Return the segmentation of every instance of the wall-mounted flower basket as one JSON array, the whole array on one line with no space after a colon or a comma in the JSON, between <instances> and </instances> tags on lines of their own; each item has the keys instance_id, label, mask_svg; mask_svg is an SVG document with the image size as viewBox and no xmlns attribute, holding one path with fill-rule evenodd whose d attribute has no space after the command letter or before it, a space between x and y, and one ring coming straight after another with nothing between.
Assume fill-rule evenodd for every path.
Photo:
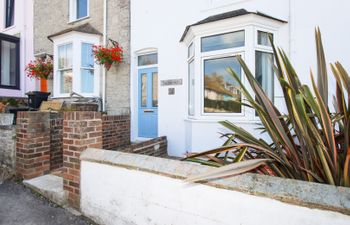
<instances>
[{"instance_id":1,"label":"wall-mounted flower basket","mask_svg":"<svg viewBox=\"0 0 350 225\"><path fill-rule=\"evenodd\" d=\"M111 68L112 64L116 64L116 65L120 64L123 60L123 49L119 44L119 43L112 40L110 40L112 44L112 46L108 46L108 45L105 47L101 45L94 45L93 48L93 52L95 59L98 64L103 65L107 70L107 71Z\"/></svg>"},{"instance_id":2,"label":"wall-mounted flower basket","mask_svg":"<svg viewBox=\"0 0 350 225\"><path fill-rule=\"evenodd\" d=\"M38 59L30 62L26 67L26 73L28 77L33 78L40 80L40 91L43 92L47 92L48 90L47 84L47 80L53 72L53 66L52 59L48 56L45 60L41 59Z\"/></svg>"}]
</instances>

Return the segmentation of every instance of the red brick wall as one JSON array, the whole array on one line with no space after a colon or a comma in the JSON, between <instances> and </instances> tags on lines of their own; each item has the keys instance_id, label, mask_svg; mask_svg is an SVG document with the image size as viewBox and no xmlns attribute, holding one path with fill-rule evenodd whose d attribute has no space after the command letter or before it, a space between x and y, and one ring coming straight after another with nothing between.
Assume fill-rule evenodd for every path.
<instances>
[{"instance_id":1,"label":"red brick wall","mask_svg":"<svg viewBox=\"0 0 350 225\"><path fill-rule=\"evenodd\" d=\"M51 113L50 116L50 149L51 147L50 156L50 169L52 170L60 168L63 166L63 113Z\"/></svg>"},{"instance_id":2,"label":"red brick wall","mask_svg":"<svg viewBox=\"0 0 350 225\"><path fill-rule=\"evenodd\" d=\"M101 113L97 112L64 112L63 131L63 154L64 188L68 193L68 202L74 207L79 208L80 202L80 153L87 148L102 148L102 126Z\"/></svg>"},{"instance_id":3,"label":"red brick wall","mask_svg":"<svg viewBox=\"0 0 350 225\"><path fill-rule=\"evenodd\" d=\"M164 136L156 138L150 140L138 143L133 144L121 150L122 151L140 154L159 157L157 156L167 156L167 138Z\"/></svg>"},{"instance_id":4,"label":"red brick wall","mask_svg":"<svg viewBox=\"0 0 350 225\"><path fill-rule=\"evenodd\" d=\"M130 144L130 116L128 115L113 116L107 115L103 115L102 119L103 141L103 149L111 150L112 149L116 149L119 147L124 146Z\"/></svg>"},{"instance_id":5,"label":"red brick wall","mask_svg":"<svg viewBox=\"0 0 350 225\"><path fill-rule=\"evenodd\" d=\"M18 175L24 179L28 179L46 174L50 171L50 114L46 112L18 112L17 117L16 145L16 171Z\"/></svg>"}]
</instances>

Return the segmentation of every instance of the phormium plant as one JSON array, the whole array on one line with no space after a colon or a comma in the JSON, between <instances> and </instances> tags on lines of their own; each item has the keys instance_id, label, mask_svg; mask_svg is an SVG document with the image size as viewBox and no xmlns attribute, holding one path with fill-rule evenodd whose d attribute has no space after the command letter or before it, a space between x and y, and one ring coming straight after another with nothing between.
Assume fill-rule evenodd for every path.
<instances>
[{"instance_id":1,"label":"phormium plant","mask_svg":"<svg viewBox=\"0 0 350 225\"><path fill-rule=\"evenodd\" d=\"M327 67L319 28L315 31L317 55L317 84L311 71L310 77L312 84L312 89L307 85L301 83L296 72L284 51L273 46L275 61L275 72L284 95L284 100L288 111L285 115L276 107L266 94L243 60L239 58L240 64L254 92L253 96L242 83L238 76L232 69L228 69L240 86L240 90L247 100L247 106L255 109L260 119L263 129L269 136L271 141L260 139L245 130L228 121L223 121L219 123L233 132L222 135L228 139L222 147L201 153L188 155L187 159L218 167L213 169L207 173L189 177L187 181L196 181L212 179L233 175L250 171L254 171L262 174L349 187L350 186L349 175L350 149L349 144L350 138L349 134L350 128L350 77L340 62L330 64L331 70L336 81L336 89L334 97L334 110L328 106L328 84Z\"/></svg>"}]
</instances>

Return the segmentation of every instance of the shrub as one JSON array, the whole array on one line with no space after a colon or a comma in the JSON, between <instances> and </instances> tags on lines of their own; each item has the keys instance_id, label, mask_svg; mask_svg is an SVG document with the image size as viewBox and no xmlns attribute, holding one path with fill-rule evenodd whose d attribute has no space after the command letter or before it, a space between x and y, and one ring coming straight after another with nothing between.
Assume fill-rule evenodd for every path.
<instances>
[{"instance_id":1,"label":"shrub","mask_svg":"<svg viewBox=\"0 0 350 225\"><path fill-rule=\"evenodd\" d=\"M283 115L268 97L243 60L239 57L239 61L254 92L254 96L250 94L240 80L238 76L232 69L228 69L240 86L240 90L247 100L248 106L254 108L260 119L263 129L269 136L271 141L260 139L245 130L228 121L223 121L219 123L233 132L224 135L227 139L222 147L201 153L189 155L186 159L220 167L212 170L207 173L189 177L187 181L195 181L211 179L237 174L249 171L253 171L269 175L349 187L349 172L350 150L349 144L350 118L350 77L340 62L330 64L336 83L336 92L334 98L334 109L332 113L328 105L328 84L327 67L320 32L318 27L315 32L317 55L317 85L311 71L310 77L313 88L301 83L296 72L284 51L273 46L276 61L275 72L283 92L285 104L288 112Z\"/></svg>"}]
</instances>

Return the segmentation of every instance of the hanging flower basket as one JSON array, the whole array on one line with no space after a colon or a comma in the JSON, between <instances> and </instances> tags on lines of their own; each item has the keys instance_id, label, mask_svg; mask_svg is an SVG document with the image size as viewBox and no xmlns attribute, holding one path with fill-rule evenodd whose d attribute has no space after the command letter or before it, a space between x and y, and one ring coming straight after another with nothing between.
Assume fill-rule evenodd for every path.
<instances>
[{"instance_id":1,"label":"hanging flower basket","mask_svg":"<svg viewBox=\"0 0 350 225\"><path fill-rule=\"evenodd\" d=\"M97 63L101 65L105 65L103 66L108 70L111 68L112 64L120 64L123 60L123 50L121 46L116 42L111 40L112 46L110 47L106 46L106 47L99 45L94 45L93 48L93 53Z\"/></svg>"},{"instance_id":2,"label":"hanging flower basket","mask_svg":"<svg viewBox=\"0 0 350 225\"><path fill-rule=\"evenodd\" d=\"M45 92L49 91L48 90L47 85L47 80L53 72L53 66L52 59L49 57L44 60L42 59L38 59L30 62L26 67L26 73L28 77L37 79L41 81L40 84L40 91Z\"/></svg>"}]
</instances>

